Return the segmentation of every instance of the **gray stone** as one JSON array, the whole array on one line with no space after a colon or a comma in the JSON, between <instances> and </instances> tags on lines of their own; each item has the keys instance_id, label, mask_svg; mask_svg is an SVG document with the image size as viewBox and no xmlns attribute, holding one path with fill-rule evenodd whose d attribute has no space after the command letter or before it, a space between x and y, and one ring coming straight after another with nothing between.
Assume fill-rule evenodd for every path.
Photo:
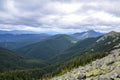
<instances>
[{"instance_id":1,"label":"gray stone","mask_svg":"<svg viewBox=\"0 0 120 80\"><path fill-rule=\"evenodd\" d=\"M80 75L76 78L79 80L85 80L86 79L86 75Z\"/></svg>"}]
</instances>

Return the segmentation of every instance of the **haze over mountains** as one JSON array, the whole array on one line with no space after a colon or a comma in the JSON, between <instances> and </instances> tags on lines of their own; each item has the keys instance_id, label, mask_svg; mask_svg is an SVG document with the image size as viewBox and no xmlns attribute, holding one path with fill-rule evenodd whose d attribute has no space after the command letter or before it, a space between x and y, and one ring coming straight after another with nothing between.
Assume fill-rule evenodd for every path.
<instances>
[{"instance_id":1,"label":"haze over mountains","mask_svg":"<svg viewBox=\"0 0 120 80\"><path fill-rule=\"evenodd\" d=\"M9 33L3 33L5 34L0 34L0 46L5 48L12 49L10 50L15 49L25 46L26 45L27 45L38 42L44 39L49 37L50 36L52 35L46 34L41 33L43 34L25 34L21 33L17 34L15 32L14 34L12 33L7 34Z\"/></svg>"},{"instance_id":2,"label":"haze over mountains","mask_svg":"<svg viewBox=\"0 0 120 80\"><path fill-rule=\"evenodd\" d=\"M5 30L0 30L0 34L37 34L37 32L30 31L22 30L13 30L9 31Z\"/></svg>"},{"instance_id":3,"label":"haze over mountains","mask_svg":"<svg viewBox=\"0 0 120 80\"><path fill-rule=\"evenodd\" d=\"M53 36L53 33L52 35L48 33L37 33L29 31L17 31L19 30L13 31L2 31L4 30L0 31L0 41L1 47L4 47L10 49L19 48L29 44L35 43L40 41L51 36ZM91 37L97 37L102 35L103 33L92 31L94 30L89 30L91 31L77 33L71 34L73 35L67 34L68 35L78 39L83 39ZM55 33L54 35L56 35Z\"/></svg>"}]
</instances>

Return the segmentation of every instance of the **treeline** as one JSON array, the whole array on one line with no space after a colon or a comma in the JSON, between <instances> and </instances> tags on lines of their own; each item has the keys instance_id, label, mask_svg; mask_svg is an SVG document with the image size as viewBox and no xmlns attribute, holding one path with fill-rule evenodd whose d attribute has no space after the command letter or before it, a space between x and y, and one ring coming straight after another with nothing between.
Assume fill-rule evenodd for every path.
<instances>
[{"instance_id":1,"label":"treeline","mask_svg":"<svg viewBox=\"0 0 120 80\"><path fill-rule=\"evenodd\" d=\"M8 72L0 73L0 80L40 80L38 79L42 80L42 76L43 76L45 72L43 70L39 69L35 69L31 70L20 70L12 71Z\"/></svg>"},{"instance_id":2,"label":"treeline","mask_svg":"<svg viewBox=\"0 0 120 80\"><path fill-rule=\"evenodd\" d=\"M52 72L52 74L48 74L53 77L54 76L59 76L67 72L71 71L71 70L80 66L84 66L89 63L96 60L97 59L98 59L102 58L108 55L108 53L100 52L102 53L99 52L95 52L97 53L85 54L81 56L76 57L73 59L64 63L57 68L57 69Z\"/></svg>"}]
</instances>

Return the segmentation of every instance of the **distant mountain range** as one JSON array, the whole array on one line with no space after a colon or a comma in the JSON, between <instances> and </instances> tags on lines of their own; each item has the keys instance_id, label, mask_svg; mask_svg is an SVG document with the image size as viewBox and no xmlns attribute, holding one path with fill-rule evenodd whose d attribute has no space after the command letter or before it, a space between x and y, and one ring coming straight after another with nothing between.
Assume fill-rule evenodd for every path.
<instances>
[{"instance_id":1,"label":"distant mountain range","mask_svg":"<svg viewBox=\"0 0 120 80\"><path fill-rule=\"evenodd\" d=\"M4 30L0 30L0 34L18 34L16 35L21 34L45 34L43 33L51 35L59 34L63 34L62 33L55 31L48 31L42 32L44 31L34 31L22 30L10 30L12 31Z\"/></svg>"},{"instance_id":2,"label":"distant mountain range","mask_svg":"<svg viewBox=\"0 0 120 80\"><path fill-rule=\"evenodd\" d=\"M0 79L4 77L6 79L9 77L6 75L9 75L11 79L12 80L13 76L16 79L22 79L21 78L21 77L27 80L31 78L31 79L35 79L46 78L47 75L47 79L44 80L48 80L50 77L61 75L75 68L80 66L84 66L89 63L97 59L103 58L104 57L108 55L111 50L118 49L120 48L120 33L118 32L112 31L108 33L104 34L90 30L90 31L79 33L80 36L75 36L73 33L72 35L68 34L47 35L45 33L45 37L42 33L41 37L40 34L21 34L17 35L13 34L0 34L2 35L0 39L1 41L0 45L1 47L4 42L4 40L5 40L9 41L4 43L8 46L8 43L11 42L11 44L9 44L9 47L3 46L5 48L0 48L0 64L3 63L0 66L0 72L5 72L4 74L2 74L0 73ZM42 68L43 72L42 74L37 74L34 72L38 72L39 73ZM22 75L23 74L28 74L27 72L32 73L28 75ZM19 70L17 71L12 71L12 75L11 73L11 70ZM31 71L31 70L27 70L27 68L30 69L32 69L32 72ZM21 72L20 68L21 69L25 69ZM82 34L85 37L81 37ZM10 71L10 72L6 72L4 71ZM92 32L93 33L95 34L93 36ZM19 78L18 74L19 75L21 75ZM95 35L96 32L97 35ZM10 66L9 67L9 68L6 67ZM7 50L10 49L12 50ZM14 49L13 47L14 45ZM37 71L36 69L37 67Z\"/></svg>"},{"instance_id":3,"label":"distant mountain range","mask_svg":"<svg viewBox=\"0 0 120 80\"><path fill-rule=\"evenodd\" d=\"M72 34L72 36L78 39L82 40L88 38L94 37L98 37L102 35L103 35L103 33L97 32L93 30L89 30L89 31L82 32L80 33L76 33Z\"/></svg>"},{"instance_id":4,"label":"distant mountain range","mask_svg":"<svg viewBox=\"0 0 120 80\"><path fill-rule=\"evenodd\" d=\"M52 35L46 34L0 34L0 47L1 47L13 50L14 49L16 49L27 45L42 41L43 40L51 36Z\"/></svg>"},{"instance_id":5,"label":"distant mountain range","mask_svg":"<svg viewBox=\"0 0 120 80\"><path fill-rule=\"evenodd\" d=\"M4 31L0 30L0 47L1 47L13 50L14 49L15 49L25 46L38 42L42 41L43 40L52 36L55 36L50 34L45 33L41 33L37 34L35 32L27 31L20 31L16 30L12 31ZM82 40L88 38L101 36L102 34L103 33L96 32L92 30L86 32L76 33L71 35L67 34L68 35L75 38Z\"/></svg>"},{"instance_id":6,"label":"distant mountain range","mask_svg":"<svg viewBox=\"0 0 120 80\"><path fill-rule=\"evenodd\" d=\"M0 34L40 34L40 33L32 31L20 30L14 30L10 31L4 30L0 30Z\"/></svg>"}]
</instances>

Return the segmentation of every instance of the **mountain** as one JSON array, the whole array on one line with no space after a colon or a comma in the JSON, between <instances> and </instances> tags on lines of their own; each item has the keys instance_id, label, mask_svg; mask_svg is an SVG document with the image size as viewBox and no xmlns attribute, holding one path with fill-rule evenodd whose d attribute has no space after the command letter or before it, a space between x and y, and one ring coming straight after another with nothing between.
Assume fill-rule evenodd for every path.
<instances>
[{"instance_id":1,"label":"mountain","mask_svg":"<svg viewBox=\"0 0 120 80\"><path fill-rule=\"evenodd\" d=\"M87 78L93 78L93 80L97 80L98 77L101 76L100 74L102 74L102 77L103 78L108 75L109 76L111 76L111 73L113 73L112 77L114 77L113 75L115 74L115 79L118 78L118 72L116 78L116 71L120 72L119 71L119 50L116 50L120 48L120 33L112 31L113 32L110 32L101 36L92 38L88 38L79 41L72 37L68 35L58 35L52 36L40 42L35 43L31 45L23 47L19 49L18 50L19 54L30 57L30 58L40 60L38 59L46 60L50 64L41 68L44 70L44 73L40 73L43 72L38 69L39 70L22 70L6 72L5 72L1 74L0 72L0 79L8 79L21 79L31 80L33 79L38 80L36 79L45 80L49 80L51 77L56 77L52 80L63 80L67 78L71 80L75 79L76 80L80 79L79 80ZM106 56L109 56L110 54L111 56L106 58ZM58 77L60 75L64 75L60 77ZM101 77L100 78L100 80L102 80ZM56 78L57 75L58 78ZM67 73L69 74L64 74ZM21 75L24 74L26 75ZM20 78L19 76L20 74Z\"/></svg>"},{"instance_id":2,"label":"mountain","mask_svg":"<svg viewBox=\"0 0 120 80\"><path fill-rule=\"evenodd\" d=\"M33 31L20 30L14 30L10 31L4 30L0 30L0 34L41 34Z\"/></svg>"},{"instance_id":3,"label":"mountain","mask_svg":"<svg viewBox=\"0 0 120 80\"><path fill-rule=\"evenodd\" d=\"M113 38L111 39L115 38L116 40L119 39L120 35L120 33L118 32L113 31L109 32L109 33L104 35L99 39L96 41L99 42L104 41L109 38Z\"/></svg>"},{"instance_id":4,"label":"mountain","mask_svg":"<svg viewBox=\"0 0 120 80\"><path fill-rule=\"evenodd\" d=\"M40 41L45 39L51 36L52 35L44 34L0 34L0 47L1 47L13 50L14 49L15 49L28 45L38 42L40 42Z\"/></svg>"},{"instance_id":5,"label":"mountain","mask_svg":"<svg viewBox=\"0 0 120 80\"><path fill-rule=\"evenodd\" d=\"M96 42L97 38L86 38L88 39L81 40L79 41L75 44L61 53L61 54L54 56L51 60L52 63L57 63L60 62L58 63L62 62L61 63L65 61L69 60L76 56L81 55L84 53L86 48L87 48Z\"/></svg>"},{"instance_id":6,"label":"mountain","mask_svg":"<svg viewBox=\"0 0 120 80\"><path fill-rule=\"evenodd\" d=\"M56 61L56 63L59 62L63 62L71 59L77 56L83 55L84 54L88 54L96 52L105 52L111 50L111 49L117 47L115 46L119 47L120 43L120 33L116 32L112 32L114 31L110 32L102 36L95 38L89 38L82 40L79 41L75 44L63 52L61 54L57 55L51 59L51 62L55 63Z\"/></svg>"},{"instance_id":7,"label":"mountain","mask_svg":"<svg viewBox=\"0 0 120 80\"><path fill-rule=\"evenodd\" d=\"M47 39L43 40L43 41L32 44L21 48L16 51L22 54L22 55L32 57L30 58L40 59L47 60L58 54L60 54L60 53L68 48L77 42L77 39L72 37L68 35L63 34L59 34L59 35L52 36Z\"/></svg>"},{"instance_id":8,"label":"mountain","mask_svg":"<svg viewBox=\"0 0 120 80\"><path fill-rule=\"evenodd\" d=\"M36 68L40 68L46 66L47 66L47 64L42 62L42 61L33 60L28 58L23 57L12 51L4 48L0 48L0 72L8 71L12 70L21 69L27 69Z\"/></svg>"},{"instance_id":9,"label":"mountain","mask_svg":"<svg viewBox=\"0 0 120 80\"><path fill-rule=\"evenodd\" d=\"M87 38L98 37L102 35L103 35L103 33L97 32L93 30L89 30L89 31L78 33L76 33L72 34L72 36L78 39L82 40Z\"/></svg>"},{"instance_id":10,"label":"mountain","mask_svg":"<svg viewBox=\"0 0 120 80\"><path fill-rule=\"evenodd\" d=\"M84 48L81 47L79 43L81 42L76 43L76 44L66 51L61 54L58 55L52 59L54 64L56 63L58 65L55 65L57 69L53 70L53 76L59 76L63 74L67 73L74 69L75 69L80 66L84 66L91 63L91 62L102 58L110 54L111 53L112 53L111 51L116 49L120 49L120 33L116 32L112 32L114 31L110 32L100 37L96 38L96 41L95 39L91 39L92 43L90 45L89 42L88 43L85 48L83 44L83 46ZM93 71L96 70L94 71L98 72L97 74L102 70L96 71L97 69L98 68L94 68L94 64L92 68L90 64L90 69L92 69L94 70L90 72L88 71L89 67L86 68L84 68L88 70L85 73L87 73L87 72L91 74L90 76L84 77L87 78L91 78L92 77L96 78L95 76L100 76L98 75L92 76L94 72ZM110 61L109 65L111 64L114 65L113 63L115 62L112 62L111 63L111 58L113 59L112 60L116 60L112 57L107 58L110 59L110 60L104 60L100 62L96 62L96 64L101 65L99 64L103 65L104 64L100 64L105 61ZM68 77L63 75L64 79L63 80L67 78L71 80L72 80L79 77L80 80L81 80L81 76L79 73L78 75L80 75L80 76L76 77L74 76L72 79L71 73L70 75L71 77ZM107 72L106 71L107 75L111 74L111 72ZM113 71L117 69L114 68L113 66L111 69L113 68ZM116 61L115 63L119 66L119 64L117 64L117 60ZM106 68L106 65L104 65L103 68ZM78 72L74 72L72 73L76 73L75 75L77 75L77 73ZM59 80L62 78L57 78L57 80ZM107 68L110 69L110 68L110 66ZM97 80L98 79L93 79L93 80ZM102 41L98 41L100 40L102 39ZM116 54L118 55L119 54L115 53ZM103 75L105 75L104 72ZM77 70L76 70L75 71L79 71ZM89 39L88 42L89 41L90 41ZM113 56L115 56L114 54ZM117 58L115 59L119 59ZM118 69L120 68L116 68ZM84 71L82 72L84 73ZM101 78L100 80L102 80ZM84 43L84 40L83 41ZM118 51L119 53L119 50Z\"/></svg>"},{"instance_id":11,"label":"mountain","mask_svg":"<svg viewBox=\"0 0 120 80\"><path fill-rule=\"evenodd\" d=\"M96 60L90 63L85 66L80 66L77 68L59 77L55 77L50 80L120 80L120 49L114 49L116 50L112 50L109 54L109 55L103 58L99 59Z\"/></svg>"}]
</instances>

